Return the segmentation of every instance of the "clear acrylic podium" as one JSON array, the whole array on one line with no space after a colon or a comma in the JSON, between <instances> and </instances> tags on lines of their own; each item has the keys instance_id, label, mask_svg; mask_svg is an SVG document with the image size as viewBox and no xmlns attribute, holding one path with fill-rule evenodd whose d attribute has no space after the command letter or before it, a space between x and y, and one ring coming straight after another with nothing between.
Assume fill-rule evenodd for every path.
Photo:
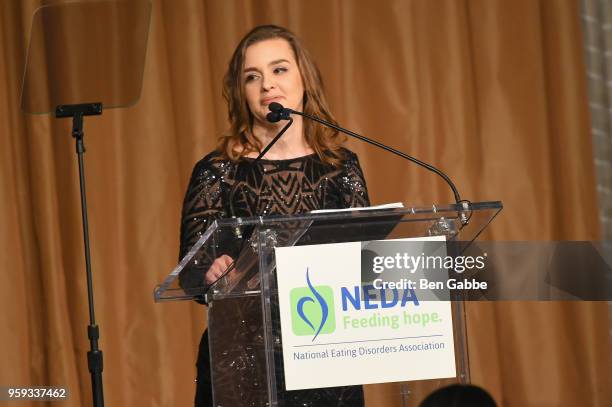
<instances>
[{"instance_id":1,"label":"clear acrylic podium","mask_svg":"<svg viewBox=\"0 0 612 407\"><path fill-rule=\"evenodd\" d=\"M194 299L208 304L208 322L214 405L227 407L250 406L283 406L292 392L285 391L283 376L283 365L276 279L275 248L302 245L398 239L445 235L447 242L458 242L450 249L455 253L461 252L480 234L502 209L501 201L424 208L378 209L332 212L286 216L221 219L213 223L175 268L154 291L155 301ZM454 382L469 383L469 364L463 303L458 296L452 303L456 367L456 377L449 380L439 380L439 386ZM204 274L213 260L224 254L231 256L235 260L220 279L209 287L204 284ZM411 383L400 386L402 393L407 393ZM461 217L468 222L462 226Z\"/></svg>"}]
</instances>

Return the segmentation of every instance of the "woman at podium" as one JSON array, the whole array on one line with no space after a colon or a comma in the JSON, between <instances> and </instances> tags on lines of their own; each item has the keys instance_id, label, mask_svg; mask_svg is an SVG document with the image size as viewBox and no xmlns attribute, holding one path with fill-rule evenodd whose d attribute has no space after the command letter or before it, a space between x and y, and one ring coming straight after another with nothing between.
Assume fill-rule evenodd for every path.
<instances>
[{"instance_id":1,"label":"woman at podium","mask_svg":"<svg viewBox=\"0 0 612 407\"><path fill-rule=\"evenodd\" d=\"M341 146L345 138L334 130L296 116L292 125L259 161L253 162L260 153L280 131L286 122L270 123L266 118L271 103L275 102L297 111L302 111L335 123L326 101L319 70L294 33L277 26L267 25L254 28L240 41L231 58L223 83L223 95L227 102L230 127L219 141L216 149L195 165L184 200L181 227L181 259L214 219L236 216L240 217L303 213L318 209L329 209L368 206L369 202L365 181L356 154ZM352 386L298 391L281 391L278 404L289 407L298 406L363 406L362 386ZM181 274L182 288L208 286L216 281L233 260L228 254L214 259L205 259L199 266ZM200 342L197 366L196 406L213 406L207 331ZM245 330L244 336L228 347L227 356L246 366L242 371L248 376L252 358L245 345L256 326ZM253 382L253 389L248 389L248 380L242 383L240 388L226 390L240 392L245 406L257 405L257 399L266 388L260 383ZM215 380L224 380L219 375L237 375L230 369L215 376ZM278 389L285 389L281 382ZM242 308L252 306L247 303Z\"/></svg>"}]
</instances>

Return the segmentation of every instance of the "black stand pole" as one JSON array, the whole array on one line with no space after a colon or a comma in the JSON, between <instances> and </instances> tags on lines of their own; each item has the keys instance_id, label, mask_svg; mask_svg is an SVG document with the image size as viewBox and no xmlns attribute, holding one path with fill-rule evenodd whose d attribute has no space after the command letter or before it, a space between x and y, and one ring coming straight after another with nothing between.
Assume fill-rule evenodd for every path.
<instances>
[{"instance_id":1,"label":"black stand pole","mask_svg":"<svg viewBox=\"0 0 612 407\"><path fill-rule=\"evenodd\" d=\"M98 346L99 332L99 328L96 324L95 320L93 288L88 223L86 198L84 164L83 155L85 151L83 139L84 138L83 125L83 116L92 115L100 115L102 112L102 103L87 103L89 104L65 105L61 105L56 108L56 117L59 118L73 117L72 135L75 139L79 170L82 217L85 256L89 307L89 314L90 322L88 328L88 336L90 343L90 350L87 355L88 367L91 375L93 404L94 407L104 407L102 374L103 368L103 355Z\"/></svg>"}]
</instances>

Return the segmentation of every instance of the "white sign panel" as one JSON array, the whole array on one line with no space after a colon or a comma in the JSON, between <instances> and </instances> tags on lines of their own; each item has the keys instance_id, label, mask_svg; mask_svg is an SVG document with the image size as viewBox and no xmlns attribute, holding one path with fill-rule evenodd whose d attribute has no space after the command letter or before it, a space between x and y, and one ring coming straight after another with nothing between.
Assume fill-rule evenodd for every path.
<instances>
[{"instance_id":1,"label":"white sign panel","mask_svg":"<svg viewBox=\"0 0 612 407\"><path fill-rule=\"evenodd\" d=\"M451 305L449 301L419 302L412 290L389 290L383 298L374 298L377 291L361 283L361 242L344 243L280 248L276 248L276 258L286 390L456 377Z\"/></svg>"}]
</instances>

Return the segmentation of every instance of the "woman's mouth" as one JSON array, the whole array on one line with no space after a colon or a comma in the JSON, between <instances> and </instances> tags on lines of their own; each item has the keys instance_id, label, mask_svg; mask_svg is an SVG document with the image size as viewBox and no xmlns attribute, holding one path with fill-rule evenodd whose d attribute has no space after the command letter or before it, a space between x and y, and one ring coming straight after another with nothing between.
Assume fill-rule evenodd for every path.
<instances>
[{"instance_id":1,"label":"woman's mouth","mask_svg":"<svg viewBox=\"0 0 612 407\"><path fill-rule=\"evenodd\" d=\"M276 96L274 97L270 97L262 99L262 105L266 106L273 102L277 102L283 98L280 96Z\"/></svg>"}]
</instances>

